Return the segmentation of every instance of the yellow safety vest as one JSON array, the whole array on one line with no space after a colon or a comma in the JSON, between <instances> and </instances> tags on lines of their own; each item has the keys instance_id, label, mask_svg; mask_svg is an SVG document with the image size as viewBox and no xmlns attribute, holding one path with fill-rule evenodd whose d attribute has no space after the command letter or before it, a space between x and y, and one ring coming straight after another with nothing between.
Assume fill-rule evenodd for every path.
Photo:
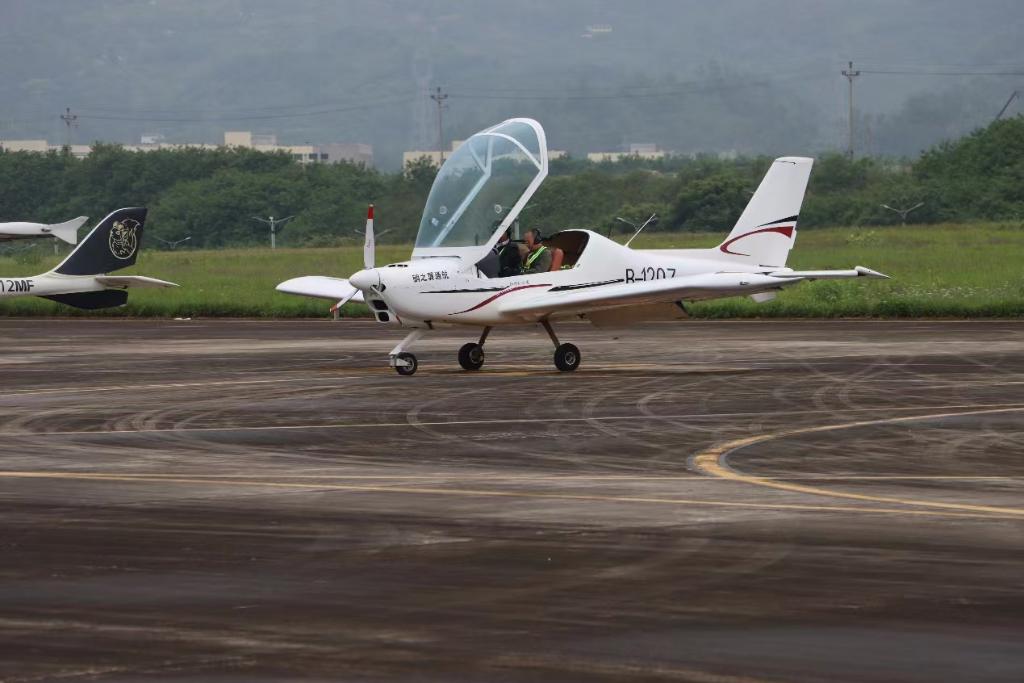
<instances>
[{"instance_id":1,"label":"yellow safety vest","mask_svg":"<svg viewBox=\"0 0 1024 683\"><path fill-rule=\"evenodd\" d=\"M526 261L524 266L524 270L529 269L537 258L546 250L546 246L541 246L529 255Z\"/></svg>"}]
</instances>

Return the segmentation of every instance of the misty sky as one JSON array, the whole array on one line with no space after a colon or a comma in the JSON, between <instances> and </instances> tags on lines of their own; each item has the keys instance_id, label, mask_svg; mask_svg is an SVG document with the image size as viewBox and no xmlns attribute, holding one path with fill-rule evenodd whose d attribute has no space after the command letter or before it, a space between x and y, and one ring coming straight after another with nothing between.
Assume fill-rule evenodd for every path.
<instances>
[{"instance_id":1,"label":"misty sky","mask_svg":"<svg viewBox=\"0 0 1024 683\"><path fill-rule=\"evenodd\" d=\"M381 168L395 168L404 149L436 146L436 112L426 90L441 85L449 94L444 137L462 138L496 120L519 115L538 117L548 130L551 146L580 154L648 141L679 152L818 153L846 144L846 80L838 73L848 59L865 72L856 82L858 145L876 154L913 155L928 145L988 123L1013 90L1023 85L1024 51L1020 40L1024 3L1008 0L862 0L858 3L802 0L587 2L582 0L342 2L323 0L93 0L0 0L0 87L0 139L45 137L56 143L65 139L59 113L69 106L79 117L75 141L137 142L142 133L160 133L173 142L219 142L224 129L276 133L282 143L370 142Z\"/></svg>"}]
</instances>

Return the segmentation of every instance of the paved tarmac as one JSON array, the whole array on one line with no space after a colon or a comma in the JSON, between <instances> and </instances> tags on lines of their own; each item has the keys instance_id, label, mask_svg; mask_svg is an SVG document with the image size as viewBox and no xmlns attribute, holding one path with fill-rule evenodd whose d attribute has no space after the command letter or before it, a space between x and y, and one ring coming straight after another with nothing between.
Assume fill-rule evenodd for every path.
<instances>
[{"instance_id":1,"label":"paved tarmac","mask_svg":"<svg viewBox=\"0 0 1024 683\"><path fill-rule=\"evenodd\" d=\"M2 319L0 328L0 681L537 681L1016 681L1024 674L1024 322L761 321L660 323L612 335L581 324L563 324L559 335L583 350L579 372L558 374L543 330L493 332L482 372L462 372L454 356L473 331L432 332L416 349L421 368L414 377L398 377L385 360L402 332L370 322L192 320Z\"/></svg>"}]
</instances>

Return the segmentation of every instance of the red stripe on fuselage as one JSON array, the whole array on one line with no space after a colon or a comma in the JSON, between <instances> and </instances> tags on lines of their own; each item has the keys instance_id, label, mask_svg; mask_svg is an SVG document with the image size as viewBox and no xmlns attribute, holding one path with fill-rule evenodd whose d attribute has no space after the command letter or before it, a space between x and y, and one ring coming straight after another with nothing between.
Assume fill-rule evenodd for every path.
<instances>
[{"instance_id":1,"label":"red stripe on fuselage","mask_svg":"<svg viewBox=\"0 0 1024 683\"><path fill-rule=\"evenodd\" d=\"M793 232L795 225L788 225L786 226L773 226L752 231L722 243L719 248L723 252L728 254L748 256L750 255L731 251L727 248L735 242L746 237L757 234L773 232L782 234L787 237L792 237Z\"/></svg>"},{"instance_id":2,"label":"red stripe on fuselage","mask_svg":"<svg viewBox=\"0 0 1024 683\"><path fill-rule=\"evenodd\" d=\"M535 284L531 285L522 285L504 290L496 294L489 297L481 302L470 308L453 314L458 314L470 312L478 309L507 294L524 289L539 287L548 287L548 284Z\"/></svg>"}]
</instances>

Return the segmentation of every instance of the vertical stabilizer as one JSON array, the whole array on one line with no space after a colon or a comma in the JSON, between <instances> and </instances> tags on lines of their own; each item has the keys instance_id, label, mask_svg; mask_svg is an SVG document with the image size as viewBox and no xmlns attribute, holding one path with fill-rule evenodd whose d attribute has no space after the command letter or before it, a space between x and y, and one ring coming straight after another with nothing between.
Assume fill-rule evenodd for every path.
<instances>
[{"instance_id":1,"label":"vertical stabilizer","mask_svg":"<svg viewBox=\"0 0 1024 683\"><path fill-rule=\"evenodd\" d=\"M131 266L135 263L142 236L147 210L143 208L123 208L111 213L98 224L65 260L58 265L52 272L63 275L94 275L103 274Z\"/></svg>"},{"instance_id":2,"label":"vertical stabilizer","mask_svg":"<svg viewBox=\"0 0 1024 683\"><path fill-rule=\"evenodd\" d=\"M797 222L814 159L801 157L783 157L775 160L727 238L717 249L723 254L751 265L770 267L781 267L785 265L790 250L795 243Z\"/></svg>"}]
</instances>

